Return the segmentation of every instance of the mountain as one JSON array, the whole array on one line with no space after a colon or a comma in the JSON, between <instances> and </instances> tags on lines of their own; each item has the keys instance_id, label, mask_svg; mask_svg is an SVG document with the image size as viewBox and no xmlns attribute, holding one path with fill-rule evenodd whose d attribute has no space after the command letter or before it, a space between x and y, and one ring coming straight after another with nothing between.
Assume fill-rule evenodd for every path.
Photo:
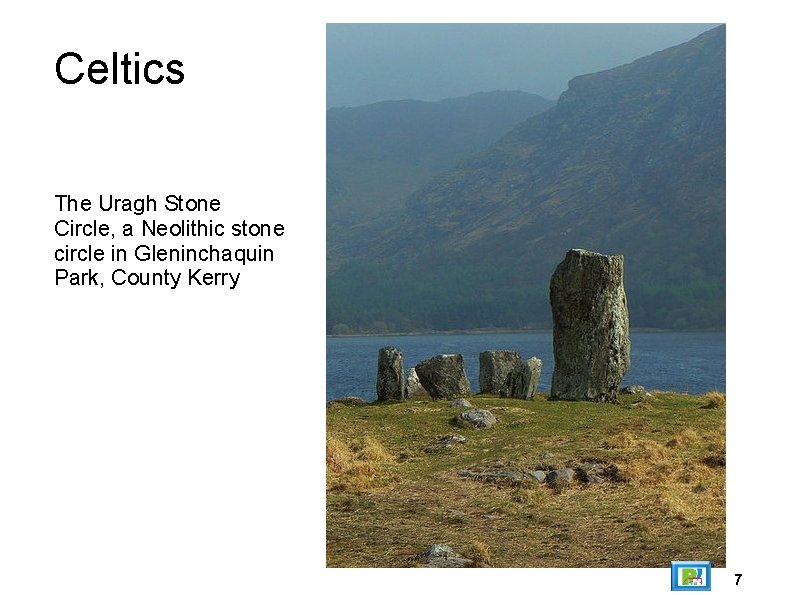
<instances>
[{"instance_id":1,"label":"mountain","mask_svg":"<svg viewBox=\"0 0 794 595\"><path fill-rule=\"evenodd\" d=\"M568 249L576 247L625 255L625 280L632 326L668 328L725 328L725 26L710 30L687 43L664 50L617 68L573 78L555 106L515 126L494 145L433 178L407 200L402 211L395 211L375 236L356 238L358 258L349 258L327 278L328 330L343 324L353 330L394 330L549 326L548 284L552 271Z\"/></svg>"},{"instance_id":2,"label":"mountain","mask_svg":"<svg viewBox=\"0 0 794 595\"><path fill-rule=\"evenodd\" d=\"M404 208L406 198L436 175L451 168L461 159L486 148L523 120L553 106L554 102L539 96L516 91L496 91L432 102L410 100L381 102L354 108L332 108L327 111L327 216L329 264L333 265L337 255L355 255L358 245L349 238L373 233L383 219Z\"/></svg>"}]
</instances>

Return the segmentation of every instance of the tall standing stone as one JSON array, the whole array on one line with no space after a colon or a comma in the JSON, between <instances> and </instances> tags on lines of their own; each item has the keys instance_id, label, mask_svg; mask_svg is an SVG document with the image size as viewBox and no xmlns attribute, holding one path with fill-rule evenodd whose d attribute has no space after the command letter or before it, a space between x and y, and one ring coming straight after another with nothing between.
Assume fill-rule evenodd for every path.
<instances>
[{"instance_id":1,"label":"tall standing stone","mask_svg":"<svg viewBox=\"0 0 794 595\"><path fill-rule=\"evenodd\" d=\"M499 393L503 396L527 400L534 400L537 390L538 383L540 378L542 366L542 361L535 356L524 362L519 363L509 374L505 382L504 389Z\"/></svg>"},{"instance_id":2,"label":"tall standing stone","mask_svg":"<svg viewBox=\"0 0 794 595\"><path fill-rule=\"evenodd\" d=\"M522 363L520 355L516 351L496 350L490 350L479 353L479 381L480 393L487 394L500 394L505 388L505 381L514 368Z\"/></svg>"},{"instance_id":3,"label":"tall standing stone","mask_svg":"<svg viewBox=\"0 0 794 595\"><path fill-rule=\"evenodd\" d=\"M608 256L580 249L569 251L553 273L550 284L550 298L553 320L553 337L554 367L550 399L615 402L620 382L630 366L630 349L628 311L623 281L624 260L622 255Z\"/></svg>"},{"instance_id":4,"label":"tall standing stone","mask_svg":"<svg viewBox=\"0 0 794 595\"><path fill-rule=\"evenodd\" d=\"M466 375L462 354L443 354L434 356L417 364L415 369L422 386L426 389L433 399L453 399L457 397L466 397L471 395L470 384Z\"/></svg>"},{"instance_id":5,"label":"tall standing stone","mask_svg":"<svg viewBox=\"0 0 794 595\"><path fill-rule=\"evenodd\" d=\"M386 400L403 400L405 397L405 384L403 364L403 356L400 350L395 347L384 347L379 350L376 384L377 399L381 401Z\"/></svg>"}]
</instances>

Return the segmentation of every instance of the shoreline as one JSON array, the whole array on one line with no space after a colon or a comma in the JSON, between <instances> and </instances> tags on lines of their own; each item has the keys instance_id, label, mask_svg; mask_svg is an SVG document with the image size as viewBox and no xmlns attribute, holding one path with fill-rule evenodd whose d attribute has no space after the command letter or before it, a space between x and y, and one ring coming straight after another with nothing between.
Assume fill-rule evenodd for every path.
<instances>
[{"instance_id":1,"label":"shoreline","mask_svg":"<svg viewBox=\"0 0 794 595\"><path fill-rule=\"evenodd\" d=\"M441 331L430 330L422 331L383 333L359 333L337 334L326 334L326 338L382 337L425 336L474 335L499 334L548 334L554 331L550 328L545 329L472 329ZM629 332L654 334L679 333L725 333L727 329L670 329L637 327Z\"/></svg>"}]
</instances>

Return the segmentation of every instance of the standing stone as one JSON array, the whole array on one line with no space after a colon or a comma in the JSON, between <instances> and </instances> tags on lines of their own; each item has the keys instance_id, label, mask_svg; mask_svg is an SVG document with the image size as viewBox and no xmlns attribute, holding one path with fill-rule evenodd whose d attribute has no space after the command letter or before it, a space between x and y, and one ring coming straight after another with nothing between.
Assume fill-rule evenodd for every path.
<instances>
[{"instance_id":1,"label":"standing stone","mask_svg":"<svg viewBox=\"0 0 794 595\"><path fill-rule=\"evenodd\" d=\"M630 364L630 349L628 311L623 281L624 260L622 255L608 256L580 249L575 249L568 252L551 277L550 298L553 320L553 337L554 367L551 390L551 399L615 402L617 398L617 389Z\"/></svg>"},{"instance_id":2,"label":"standing stone","mask_svg":"<svg viewBox=\"0 0 794 595\"><path fill-rule=\"evenodd\" d=\"M480 393L487 394L500 394L506 387L505 382L508 376L515 367L521 364L521 356L515 351L498 350L482 351L479 356L479 379Z\"/></svg>"},{"instance_id":3,"label":"standing stone","mask_svg":"<svg viewBox=\"0 0 794 595\"><path fill-rule=\"evenodd\" d=\"M470 385L465 371L463 358L462 354L443 354L434 356L419 363L415 369L422 386L426 389L433 399L451 399L470 396L471 392Z\"/></svg>"},{"instance_id":4,"label":"standing stone","mask_svg":"<svg viewBox=\"0 0 794 595\"><path fill-rule=\"evenodd\" d=\"M500 393L502 396L522 399L527 400L533 400L536 394L542 366L542 362L538 357L533 357L525 362L520 363L511 371L506 380L504 390Z\"/></svg>"},{"instance_id":5,"label":"standing stone","mask_svg":"<svg viewBox=\"0 0 794 595\"><path fill-rule=\"evenodd\" d=\"M390 400L403 400L405 397L405 389L403 365L403 356L400 350L395 347L384 347L379 350L378 357L378 363L376 385L377 398L379 401Z\"/></svg>"},{"instance_id":6,"label":"standing stone","mask_svg":"<svg viewBox=\"0 0 794 595\"><path fill-rule=\"evenodd\" d=\"M421 384L414 368L409 368L406 380L406 398L421 397L419 396L425 397L430 395Z\"/></svg>"}]
</instances>

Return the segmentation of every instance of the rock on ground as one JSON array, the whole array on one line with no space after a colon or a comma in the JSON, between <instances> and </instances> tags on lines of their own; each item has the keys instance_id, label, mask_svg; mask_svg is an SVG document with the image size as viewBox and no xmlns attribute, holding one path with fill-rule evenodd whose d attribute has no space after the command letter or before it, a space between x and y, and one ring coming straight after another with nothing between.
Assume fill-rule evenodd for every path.
<instances>
[{"instance_id":1,"label":"rock on ground","mask_svg":"<svg viewBox=\"0 0 794 595\"><path fill-rule=\"evenodd\" d=\"M422 397L430 395L421 384L414 368L413 367L408 369L406 380L406 398Z\"/></svg>"},{"instance_id":2,"label":"rock on ground","mask_svg":"<svg viewBox=\"0 0 794 595\"><path fill-rule=\"evenodd\" d=\"M462 354L441 354L422 361L415 368L418 377L422 385L428 392L433 399L451 399L470 396L471 392L469 381L466 375Z\"/></svg>"},{"instance_id":3,"label":"rock on ground","mask_svg":"<svg viewBox=\"0 0 794 595\"><path fill-rule=\"evenodd\" d=\"M542 482L545 477L545 473L541 471L536 471L526 472L510 469L502 470L479 471L465 470L460 470L457 472L458 476L490 483L505 484L513 486L520 486L526 483L537 483Z\"/></svg>"},{"instance_id":4,"label":"rock on ground","mask_svg":"<svg viewBox=\"0 0 794 595\"><path fill-rule=\"evenodd\" d=\"M428 447L424 450L430 453L439 452L452 449L457 444L461 444L466 442L466 437L459 435L449 435L439 438L437 444Z\"/></svg>"},{"instance_id":5,"label":"rock on ground","mask_svg":"<svg viewBox=\"0 0 794 595\"><path fill-rule=\"evenodd\" d=\"M403 363L403 356L400 350L395 347L384 347L379 350L376 384L377 399L380 401L391 400L403 400L405 397L405 387Z\"/></svg>"},{"instance_id":6,"label":"rock on ground","mask_svg":"<svg viewBox=\"0 0 794 595\"><path fill-rule=\"evenodd\" d=\"M568 484L573 483L575 476L574 470L569 468L562 469L554 470L548 472L545 479L547 483L554 485L555 484Z\"/></svg>"},{"instance_id":7,"label":"rock on ground","mask_svg":"<svg viewBox=\"0 0 794 595\"><path fill-rule=\"evenodd\" d=\"M629 395L639 394L644 395L646 391L645 387L641 385L629 385L622 387L619 391L619 393Z\"/></svg>"},{"instance_id":8,"label":"rock on ground","mask_svg":"<svg viewBox=\"0 0 794 595\"><path fill-rule=\"evenodd\" d=\"M522 363L520 355L516 351L496 350L482 351L479 356L479 381L480 393L487 394L501 394L506 388L506 381L513 370Z\"/></svg>"},{"instance_id":9,"label":"rock on ground","mask_svg":"<svg viewBox=\"0 0 794 595\"><path fill-rule=\"evenodd\" d=\"M473 567L476 563L472 560L464 557L453 550L449 546L442 544L432 544L419 556L420 566L430 568L458 568Z\"/></svg>"},{"instance_id":10,"label":"rock on ground","mask_svg":"<svg viewBox=\"0 0 794 595\"><path fill-rule=\"evenodd\" d=\"M466 399L462 398L458 398L453 400L450 404L450 408L471 408L472 406L470 402Z\"/></svg>"},{"instance_id":11,"label":"rock on ground","mask_svg":"<svg viewBox=\"0 0 794 595\"><path fill-rule=\"evenodd\" d=\"M496 418L490 411L483 409L468 409L461 412L455 417L456 424L463 427L471 427L479 429L486 429L492 427L496 422Z\"/></svg>"},{"instance_id":12,"label":"rock on ground","mask_svg":"<svg viewBox=\"0 0 794 595\"><path fill-rule=\"evenodd\" d=\"M617 398L617 389L630 364L629 319L623 277L624 260L622 255L609 256L579 249L569 251L553 273L550 284L550 299L553 321L554 369L551 390L551 399L615 402Z\"/></svg>"}]
</instances>

